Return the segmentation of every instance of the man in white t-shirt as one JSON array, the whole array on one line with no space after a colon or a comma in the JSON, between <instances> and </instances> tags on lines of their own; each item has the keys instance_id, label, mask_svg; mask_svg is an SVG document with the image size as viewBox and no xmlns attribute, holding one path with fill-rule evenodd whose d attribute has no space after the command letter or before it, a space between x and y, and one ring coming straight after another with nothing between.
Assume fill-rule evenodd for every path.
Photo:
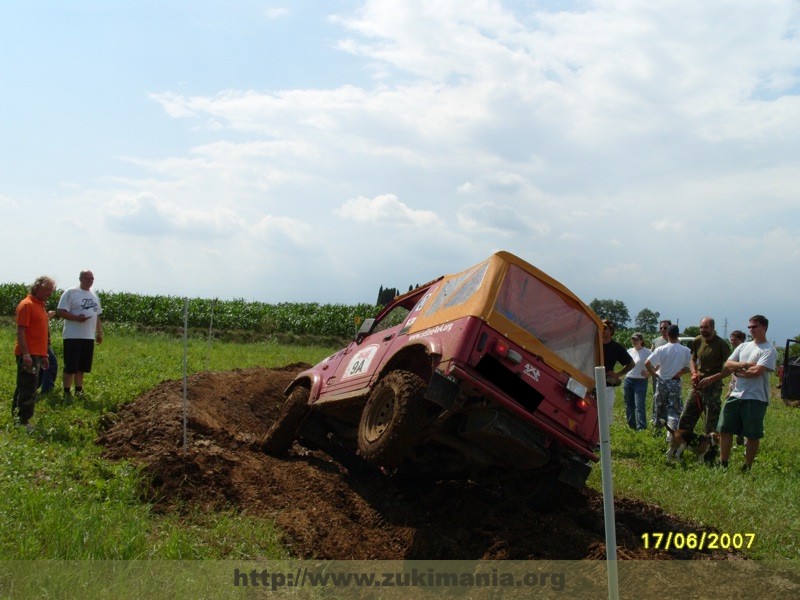
<instances>
[{"instance_id":1,"label":"man in white t-shirt","mask_svg":"<svg viewBox=\"0 0 800 600\"><path fill-rule=\"evenodd\" d=\"M65 397L70 395L73 381L75 385L75 393L79 395L83 393L84 374L91 372L95 342L102 343L103 335L100 317L102 310L99 297L91 288L94 281L93 273L89 270L83 270L79 276L79 285L65 291L60 298L57 308L57 315L64 319L63 336L64 341L63 348L64 359L63 380Z\"/></svg>"},{"instance_id":2,"label":"man in white t-shirt","mask_svg":"<svg viewBox=\"0 0 800 600\"><path fill-rule=\"evenodd\" d=\"M655 388L654 400L655 426L657 430L665 424L670 432L668 440L672 439L671 432L677 428L683 405L681 398L681 388L680 377L690 371L689 365L691 356L689 349L678 342L679 328L675 325L670 325L667 331L668 335L668 343L659 347L645 360L645 366L657 384ZM671 447L667 454L669 461L677 458Z\"/></svg>"},{"instance_id":3,"label":"man in white t-shirt","mask_svg":"<svg viewBox=\"0 0 800 600\"><path fill-rule=\"evenodd\" d=\"M753 340L737 346L726 363L724 371L735 374L735 384L721 412L718 427L720 434L720 463L723 468L727 468L732 444L733 435L742 435L746 438L745 447L745 462L741 471L749 471L758 452L760 440L764 435L764 419L770 398L769 377L776 367L777 352L773 344L767 341L766 335L768 320L762 315L755 315L749 319L748 329Z\"/></svg>"}]
</instances>

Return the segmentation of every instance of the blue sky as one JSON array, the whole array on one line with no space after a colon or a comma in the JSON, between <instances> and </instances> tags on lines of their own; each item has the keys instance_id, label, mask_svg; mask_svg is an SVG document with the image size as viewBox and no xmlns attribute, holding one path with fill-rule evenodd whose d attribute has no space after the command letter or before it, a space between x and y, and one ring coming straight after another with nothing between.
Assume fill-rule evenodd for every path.
<instances>
[{"instance_id":1,"label":"blue sky","mask_svg":"<svg viewBox=\"0 0 800 600\"><path fill-rule=\"evenodd\" d=\"M419 1L415 0L260 2L7 0L0 5L0 205L1 280L25 283L46 272L63 287L75 285L80 268L93 268L98 289L266 301L373 302L381 285L400 288L464 269L501 248L515 253L557 278L585 299L623 299L632 316L645 306L686 326L710 314L722 332L745 327L750 314L770 317L770 338L780 344L800 331L797 297L800 274L800 4L793 0L625 1Z\"/></svg>"}]
</instances>

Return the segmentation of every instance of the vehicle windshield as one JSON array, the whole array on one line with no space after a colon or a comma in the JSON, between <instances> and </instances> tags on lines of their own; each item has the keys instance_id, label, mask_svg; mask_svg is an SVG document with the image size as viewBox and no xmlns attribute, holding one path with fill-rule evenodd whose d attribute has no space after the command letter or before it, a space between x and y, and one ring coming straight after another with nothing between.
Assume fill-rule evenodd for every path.
<instances>
[{"instance_id":1,"label":"vehicle windshield","mask_svg":"<svg viewBox=\"0 0 800 600\"><path fill-rule=\"evenodd\" d=\"M597 326L580 305L572 299L564 296L548 285L515 265L510 265L497 296L494 308L495 310L533 335L553 352L588 376L594 377L595 358L598 354L597 350L598 338Z\"/></svg>"}]
</instances>

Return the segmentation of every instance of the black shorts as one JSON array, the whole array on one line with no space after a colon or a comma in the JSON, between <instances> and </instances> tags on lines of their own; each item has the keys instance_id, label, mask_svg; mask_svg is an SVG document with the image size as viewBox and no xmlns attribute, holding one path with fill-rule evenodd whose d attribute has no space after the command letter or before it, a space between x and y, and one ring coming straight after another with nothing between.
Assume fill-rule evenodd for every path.
<instances>
[{"instance_id":1,"label":"black shorts","mask_svg":"<svg viewBox=\"0 0 800 600\"><path fill-rule=\"evenodd\" d=\"M90 373L92 368L94 345L94 340L90 339L63 339L63 349L64 365L63 372L67 374L73 374L77 372Z\"/></svg>"}]
</instances>

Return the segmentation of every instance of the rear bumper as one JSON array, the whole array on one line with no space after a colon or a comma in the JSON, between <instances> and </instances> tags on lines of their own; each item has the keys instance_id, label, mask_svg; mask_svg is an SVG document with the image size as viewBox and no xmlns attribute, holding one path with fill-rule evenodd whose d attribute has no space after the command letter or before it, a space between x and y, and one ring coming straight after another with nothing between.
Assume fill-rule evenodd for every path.
<instances>
[{"instance_id":1,"label":"rear bumper","mask_svg":"<svg viewBox=\"0 0 800 600\"><path fill-rule=\"evenodd\" d=\"M469 387L473 388L481 395L491 400L500 408L541 431L562 446L582 458L594 462L598 462L599 458L593 451L583 445L557 424L551 423L549 419L545 419L535 413L529 412L508 397L500 390L491 384L481 379L479 375L467 367L452 363L448 376L435 372L430 385L431 394L426 393L426 398L439 404L446 408L450 407L446 405L448 395L458 391L460 382L465 382Z\"/></svg>"}]
</instances>

